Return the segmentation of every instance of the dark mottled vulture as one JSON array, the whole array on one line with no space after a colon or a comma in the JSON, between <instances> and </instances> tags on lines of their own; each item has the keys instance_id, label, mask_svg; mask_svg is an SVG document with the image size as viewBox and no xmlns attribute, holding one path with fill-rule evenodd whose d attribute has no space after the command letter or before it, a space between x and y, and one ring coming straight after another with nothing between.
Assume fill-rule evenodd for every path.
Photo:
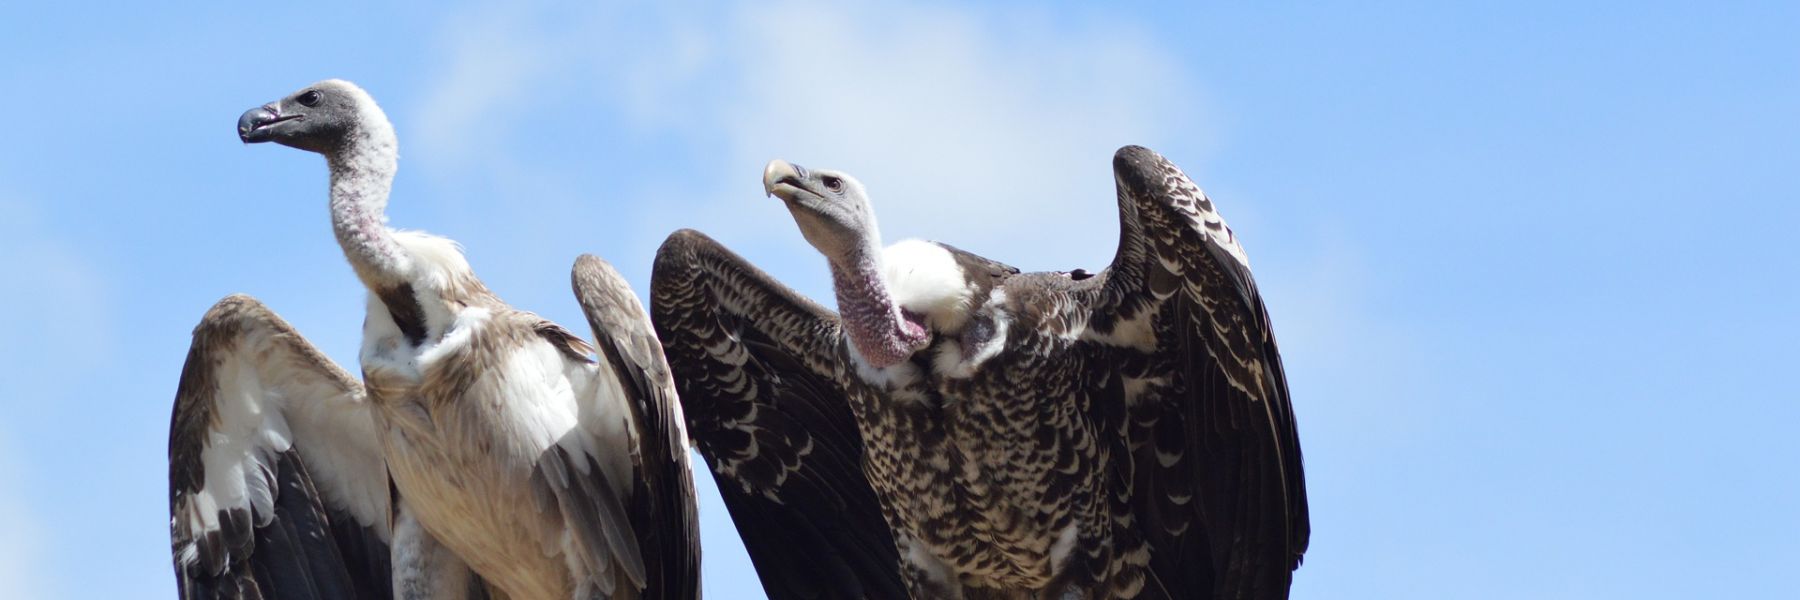
<instances>
[{"instance_id":1,"label":"dark mottled vulture","mask_svg":"<svg viewBox=\"0 0 1800 600\"><path fill-rule=\"evenodd\" d=\"M774 161L764 172L765 189L785 202L805 238L829 260L839 315L808 301L698 232L677 232L659 251L652 283L652 318L667 350L695 440L707 459L773 598L1285 598L1308 541L1309 530L1300 450L1277 346L1243 251L1209 199L1167 160L1145 148L1126 147L1114 159L1121 224L1120 249L1103 273L1026 273L942 244L908 241L883 249L863 186L848 176Z\"/></svg>"},{"instance_id":2,"label":"dark mottled vulture","mask_svg":"<svg viewBox=\"0 0 1800 600\"><path fill-rule=\"evenodd\" d=\"M324 154L331 173L330 212L338 243L369 293L361 358L363 384L335 366L271 311L246 296L223 299L199 324L175 401L170 443L173 552L183 598L454 598L697 599L699 550L684 429L668 369L643 309L616 270L591 256L576 261L574 289L598 341L594 347L551 321L508 306L481 283L453 241L387 227L384 211L397 159L395 134L373 99L351 83L333 80L319 83L243 115L238 131L245 142L271 141Z\"/></svg>"}]
</instances>

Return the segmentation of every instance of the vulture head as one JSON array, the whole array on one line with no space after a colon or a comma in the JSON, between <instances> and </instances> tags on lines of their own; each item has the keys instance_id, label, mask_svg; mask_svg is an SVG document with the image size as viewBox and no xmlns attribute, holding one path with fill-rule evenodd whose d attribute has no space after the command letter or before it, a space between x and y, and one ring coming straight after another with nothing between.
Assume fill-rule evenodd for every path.
<instances>
[{"instance_id":1,"label":"vulture head","mask_svg":"<svg viewBox=\"0 0 1800 600\"><path fill-rule=\"evenodd\" d=\"M848 337L858 356L871 367L883 368L897 364L929 344L931 337L923 315L905 310L895 299L882 267L883 256L877 224L864 187L855 179L837 171L811 170L776 159L766 165L763 176L764 191L783 200L807 241L830 261L840 310Z\"/></svg>"},{"instance_id":2,"label":"vulture head","mask_svg":"<svg viewBox=\"0 0 1800 600\"><path fill-rule=\"evenodd\" d=\"M840 171L812 170L781 160L773 160L764 168L763 179L765 192L782 200L794 218L805 239L837 267L850 267L859 261L871 258L880 252L879 232L871 206L861 183Z\"/></svg>"},{"instance_id":3,"label":"vulture head","mask_svg":"<svg viewBox=\"0 0 1800 600\"><path fill-rule=\"evenodd\" d=\"M276 101L245 111L238 121L238 135L244 143L274 142L286 146L329 155L342 150L347 143L371 138L375 141L389 141L393 135L385 115L369 94L350 82L334 79L315 83Z\"/></svg>"}]
</instances>

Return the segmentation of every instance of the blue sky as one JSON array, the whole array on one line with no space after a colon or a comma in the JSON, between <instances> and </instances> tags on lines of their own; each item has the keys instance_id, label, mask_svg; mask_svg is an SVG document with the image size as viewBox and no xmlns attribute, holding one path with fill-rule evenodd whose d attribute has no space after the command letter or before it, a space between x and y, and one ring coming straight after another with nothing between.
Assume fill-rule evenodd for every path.
<instances>
[{"instance_id":1,"label":"blue sky","mask_svg":"<svg viewBox=\"0 0 1800 600\"><path fill-rule=\"evenodd\" d=\"M434 3L166 6L0 5L0 282L0 404L0 597L102 598L171 595L166 502L166 422L190 327L216 298L243 291L266 301L342 364L354 365L363 294L328 232L323 161L293 149L239 145L231 128L240 112L326 76L356 80L379 98L399 129L403 158L390 209L393 224L457 238L488 285L513 303L580 329L566 274L577 253L604 255L642 289L656 244L679 226L706 230L813 297L829 299L825 268L757 180L772 157L856 173L870 188L887 239L936 238L1033 270L1104 267L1117 238L1108 157L1120 144L1146 144L1170 156L1210 193L1245 243L1282 341L1310 475L1314 542L1295 584L1295 598L1749 598L1791 595L1800 552L1800 394L1794 370L1800 205L1800 9L1791 3L1535 3L1449 8L1433 3L1137 4L758 3L510 7ZM761 597L721 504L705 500L706 590L713 599Z\"/></svg>"}]
</instances>

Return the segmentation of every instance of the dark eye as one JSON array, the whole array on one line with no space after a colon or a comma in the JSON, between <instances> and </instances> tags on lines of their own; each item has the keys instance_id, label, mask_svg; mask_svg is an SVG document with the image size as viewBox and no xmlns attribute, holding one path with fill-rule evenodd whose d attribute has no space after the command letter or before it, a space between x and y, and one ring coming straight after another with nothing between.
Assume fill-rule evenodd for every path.
<instances>
[{"instance_id":1,"label":"dark eye","mask_svg":"<svg viewBox=\"0 0 1800 600\"><path fill-rule=\"evenodd\" d=\"M843 183L840 178L832 176L826 176L821 179L824 185L830 190L834 192L841 192L843 189Z\"/></svg>"},{"instance_id":2,"label":"dark eye","mask_svg":"<svg viewBox=\"0 0 1800 600\"><path fill-rule=\"evenodd\" d=\"M316 107L322 99L322 94L315 90L310 90L301 94L297 100L303 105L309 107Z\"/></svg>"}]
</instances>

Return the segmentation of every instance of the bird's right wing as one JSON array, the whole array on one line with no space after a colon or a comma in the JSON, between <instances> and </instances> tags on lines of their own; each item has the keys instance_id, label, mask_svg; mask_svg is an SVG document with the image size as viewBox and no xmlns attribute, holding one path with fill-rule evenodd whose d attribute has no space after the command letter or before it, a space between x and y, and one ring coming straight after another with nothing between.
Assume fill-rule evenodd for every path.
<instances>
[{"instance_id":1,"label":"bird's right wing","mask_svg":"<svg viewBox=\"0 0 1800 600\"><path fill-rule=\"evenodd\" d=\"M362 385L303 339L290 325L253 298L235 294L216 303L196 328L174 402L169 445L172 552L181 598L268 598L273 599L392 598L389 556L391 487Z\"/></svg>"},{"instance_id":2,"label":"bird's right wing","mask_svg":"<svg viewBox=\"0 0 1800 600\"><path fill-rule=\"evenodd\" d=\"M706 459L770 599L827 598L906 599L893 540L873 490L862 471L862 441L846 397L847 376L837 315L797 294L703 234L684 229L673 234L657 253L651 287L651 316L674 374L689 432Z\"/></svg>"}]
</instances>

